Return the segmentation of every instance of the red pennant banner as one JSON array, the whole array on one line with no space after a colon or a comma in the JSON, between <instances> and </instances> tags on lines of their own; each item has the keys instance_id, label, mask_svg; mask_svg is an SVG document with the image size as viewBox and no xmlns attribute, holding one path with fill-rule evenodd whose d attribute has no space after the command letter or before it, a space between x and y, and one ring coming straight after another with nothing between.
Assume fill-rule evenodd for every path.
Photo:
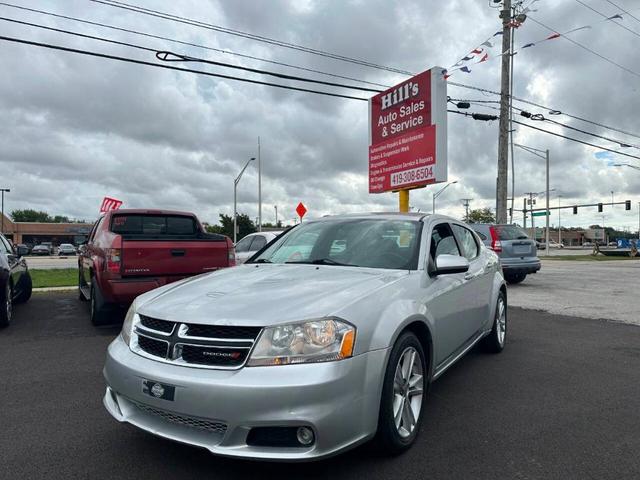
<instances>
[{"instance_id":1,"label":"red pennant banner","mask_svg":"<svg viewBox=\"0 0 640 480\"><path fill-rule=\"evenodd\" d=\"M104 197L104 198L100 207L100 213L105 213L111 210L117 210L123 203L122 201L112 198L108 197Z\"/></svg>"}]
</instances>

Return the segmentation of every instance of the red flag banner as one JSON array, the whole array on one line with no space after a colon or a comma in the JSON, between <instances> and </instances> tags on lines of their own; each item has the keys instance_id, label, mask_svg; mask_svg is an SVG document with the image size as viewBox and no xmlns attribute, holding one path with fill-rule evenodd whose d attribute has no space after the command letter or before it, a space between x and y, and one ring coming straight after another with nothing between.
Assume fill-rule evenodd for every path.
<instances>
[{"instance_id":1,"label":"red flag banner","mask_svg":"<svg viewBox=\"0 0 640 480\"><path fill-rule=\"evenodd\" d=\"M122 201L109 197L104 197L100 207L100 213L103 213L107 212L111 210L117 210L123 203Z\"/></svg>"}]
</instances>

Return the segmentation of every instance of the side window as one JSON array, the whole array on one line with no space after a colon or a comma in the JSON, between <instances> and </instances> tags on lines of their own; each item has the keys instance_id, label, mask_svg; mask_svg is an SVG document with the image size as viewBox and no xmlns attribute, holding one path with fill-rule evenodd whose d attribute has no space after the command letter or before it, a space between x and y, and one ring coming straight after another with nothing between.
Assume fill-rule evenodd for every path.
<instances>
[{"instance_id":1,"label":"side window","mask_svg":"<svg viewBox=\"0 0 640 480\"><path fill-rule=\"evenodd\" d=\"M97 220L96 223L92 229L89 236L88 241L93 241L93 240L95 237L95 235L103 220L104 220L104 216L103 216Z\"/></svg>"},{"instance_id":2,"label":"side window","mask_svg":"<svg viewBox=\"0 0 640 480\"><path fill-rule=\"evenodd\" d=\"M475 239L474 235L467 228L454 224L453 223L452 228L460 243L460 246L463 252L463 254L468 260L472 260L478 256L479 252L478 246Z\"/></svg>"},{"instance_id":3,"label":"side window","mask_svg":"<svg viewBox=\"0 0 640 480\"><path fill-rule=\"evenodd\" d=\"M251 252L257 251L263 248L267 243L267 242L265 237L261 235L257 235L253 237L253 242L251 243L250 250Z\"/></svg>"},{"instance_id":4,"label":"side window","mask_svg":"<svg viewBox=\"0 0 640 480\"><path fill-rule=\"evenodd\" d=\"M442 223L435 226L433 229L431 237L430 254L432 260L436 260L437 256L444 254L461 255L454 236L450 226L446 223Z\"/></svg>"},{"instance_id":5,"label":"side window","mask_svg":"<svg viewBox=\"0 0 640 480\"><path fill-rule=\"evenodd\" d=\"M253 237L245 237L237 243L235 248L237 253L238 252L244 252L249 250L249 247L253 239Z\"/></svg>"}]
</instances>

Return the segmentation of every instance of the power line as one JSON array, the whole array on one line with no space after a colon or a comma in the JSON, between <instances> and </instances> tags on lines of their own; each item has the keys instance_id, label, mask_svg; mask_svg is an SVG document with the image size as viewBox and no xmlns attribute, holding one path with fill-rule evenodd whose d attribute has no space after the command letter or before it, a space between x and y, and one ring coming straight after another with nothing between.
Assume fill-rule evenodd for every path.
<instances>
[{"instance_id":1,"label":"power line","mask_svg":"<svg viewBox=\"0 0 640 480\"><path fill-rule=\"evenodd\" d=\"M592 124L607 129L638 138L640 138L640 135L623 130L616 127L613 127L574 115L567 113L563 111L551 108L532 101L513 96L512 95L513 100L547 110L551 115L559 115L561 114L566 116L583 122ZM499 92L479 87L449 81L448 84L454 86L462 88L469 89L481 92L484 92L496 95L500 95Z\"/></svg>"},{"instance_id":2,"label":"power line","mask_svg":"<svg viewBox=\"0 0 640 480\"><path fill-rule=\"evenodd\" d=\"M412 73L404 70L377 64L363 60L345 56L275 39L228 28L176 15L166 13L151 9L140 7L135 5L113 0L91 0L89 1L142 14L207 29L256 41L272 45L304 52L315 55L360 65L381 70L408 75L412 75Z\"/></svg>"},{"instance_id":3,"label":"power line","mask_svg":"<svg viewBox=\"0 0 640 480\"><path fill-rule=\"evenodd\" d=\"M640 22L640 19L637 17L631 14L629 11L625 10L610 0L605 0L609 3L630 17L634 19L639 22Z\"/></svg>"},{"instance_id":4,"label":"power line","mask_svg":"<svg viewBox=\"0 0 640 480\"><path fill-rule=\"evenodd\" d=\"M640 78L640 73L634 71L618 63L582 44L566 36L560 34L561 37L575 45L598 57L615 66L631 74ZM527 17L527 18L554 33L558 34L558 31L546 25L530 16Z\"/></svg>"},{"instance_id":5,"label":"power line","mask_svg":"<svg viewBox=\"0 0 640 480\"><path fill-rule=\"evenodd\" d=\"M610 17L587 4L580 0L574 0L578 3L592 11L608 20L610 19ZM615 21L615 19L612 19L613 23L622 28L639 37L640 37L640 33L637 32Z\"/></svg>"},{"instance_id":6,"label":"power line","mask_svg":"<svg viewBox=\"0 0 640 480\"><path fill-rule=\"evenodd\" d=\"M372 82L351 77L286 63L245 54L239 53L195 43L183 41L167 37L125 28L107 24L41 10L26 7L3 2L0 2L1 5L21 10L77 22L146 37L170 42L186 46L190 46L220 53L263 62L323 75L382 87L389 88L388 85Z\"/></svg>"},{"instance_id":7,"label":"power line","mask_svg":"<svg viewBox=\"0 0 640 480\"><path fill-rule=\"evenodd\" d=\"M640 160L640 156L637 156L622 152L588 142L571 137L570 137L537 127L526 123L513 120L513 124L514 123L536 130L546 133L568 140L611 152L621 155Z\"/></svg>"},{"instance_id":8,"label":"power line","mask_svg":"<svg viewBox=\"0 0 640 480\"><path fill-rule=\"evenodd\" d=\"M139 60L131 58L112 55L91 51L32 41L12 37L0 36L0 40L40 47L90 56L149 66L177 71L199 74L219 78L266 86L321 95L363 101L368 101L368 98L357 97L329 92L308 89L244 78L204 71L165 65Z\"/></svg>"},{"instance_id":9,"label":"power line","mask_svg":"<svg viewBox=\"0 0 640 480\"><path fill-rule=\"evenodd\" d=\"M4 17L0 17L1 20L48 30L98 41L125 46L154 53L159 60L166 61L190 61L210 64L226 68L230 68L259 74L272 76L283 79L324 85L361 91L378 93L382 91L373 89L324 81L289 75L225 63L177 54L172 52L162 51L155 49L126 42L90 35L80 33L17 20ZM168 58L169 54L174 58Z\"/></svg>"}]
</instances>

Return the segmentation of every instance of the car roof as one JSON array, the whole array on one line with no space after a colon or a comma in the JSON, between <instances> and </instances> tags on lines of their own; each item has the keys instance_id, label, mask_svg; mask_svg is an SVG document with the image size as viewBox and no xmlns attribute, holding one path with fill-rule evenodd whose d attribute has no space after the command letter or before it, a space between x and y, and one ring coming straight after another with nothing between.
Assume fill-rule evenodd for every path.
<instances>
[{"instance_id":1,"label":"car roof","mask_svg":"<svg viewBox=\"0 0 640 480\"><path fill-rule=\"evenodd\" d=\"M111 210L106 213L113 214L140 214L161 215L165 215L169 214L174 215L179 215L195 217L195 214L191 212L173 210L155 209L118 209L116 210Z\"/></svg>"},{"instance_id":2,"label":"car roof","mask_svg":"<svg viewBox=\"0 0 640 480\"><path fill-rule=\"evenodd\" d=\"M413 220L411 221L421 220L430 215L423 213L417 213L409 212L411 213L395 212L367 212L363 213L357 213L333 215L327 215L320 218L308 221L328 221L346 219L369 219L374 218L386 220Z\"/></svg>"}]
</instances>

